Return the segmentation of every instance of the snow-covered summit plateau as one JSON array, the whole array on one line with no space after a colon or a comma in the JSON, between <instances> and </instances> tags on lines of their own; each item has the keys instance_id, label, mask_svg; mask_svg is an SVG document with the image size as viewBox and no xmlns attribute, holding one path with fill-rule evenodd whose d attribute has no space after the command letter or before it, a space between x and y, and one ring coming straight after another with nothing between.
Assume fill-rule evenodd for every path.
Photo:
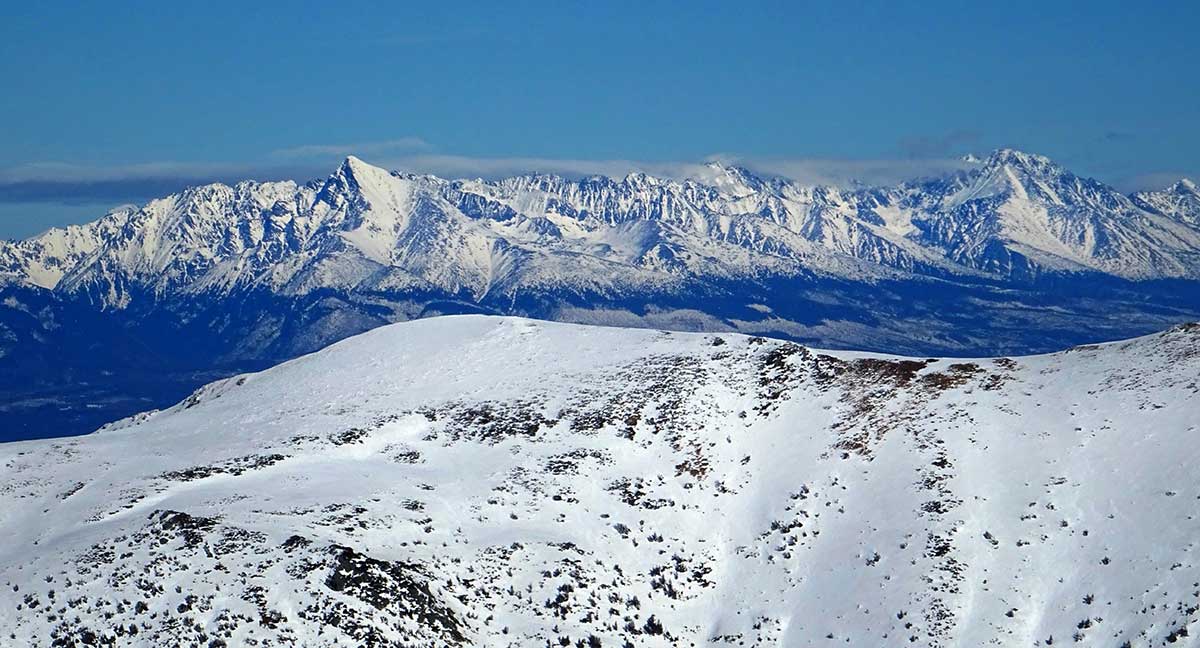
<instances>
[{"instance_id":1,"label":"snow-covered summit plateau","mask_svg":"<svg viewBox=\"0 0 1200 648\"><path fill-rule=\"evenodd\" d=\"M212 382L172 408L126 419L84 437L0 445L0 645L594 646L884 646L1188 645L1200 618L1196 465L1200 462L1200 326L1180 326L1160 334L1048 355L970 360L916 359L810 349L790 342L739 335L605 328L498 317L457 316L384 326L265 371Z\"/></svg>"}]
</instances>

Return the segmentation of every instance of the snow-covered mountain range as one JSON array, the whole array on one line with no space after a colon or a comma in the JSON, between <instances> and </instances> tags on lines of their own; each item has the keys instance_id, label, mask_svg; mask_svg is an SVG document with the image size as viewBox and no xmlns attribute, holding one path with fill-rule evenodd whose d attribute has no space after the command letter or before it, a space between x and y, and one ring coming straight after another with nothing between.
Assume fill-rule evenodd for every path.
<instances>
[{"instance_id":1,"label":"snow-covered mountain range","mask_svg":"<svg viewBox=\"0 0 1200 648\"><path fill-rule=\"evenodd\" d=\"M494 181L458 180L390 172L350 157L324 181L201 185L139 207L120 207L93 223L54 230L24 241L0 243L0 369L0 415L19 410L44 423L63 410L86 416L75 427L102 422L81 407L122 415L178 396L216 373L265 366L383 324L442 313L483 312L592 323L769 334L824 346L898 352L975 354L1045 351L1083 342L1132 336L1200 317L1200 207L1195 186L1185 181L1165 191L1127 196L1095 180L1082 178L1041 156L1005 149L950 177L875 188L811 187L714 163L693 179L665 179L634 173L623 178L529 175ZM65 398L61 390L83 385L93 391Z\"/></svg>"},{"instance_id":2,"label":"snow-covered mountain range","mask_svg":"<svg viewBox=\"0 0 1200 648\"><path fill-rule=\"evenodd\" d=\"M385 326L268 370L213 382L166 411L138 415L81 438L0 444L0 643L15 645L594 646L1134 646L1191 645L1200 615L1196 465L1200 460L1200 326L1182 326L1148 337L1040 356L953 360L818 351L789 342L738 335L593 327L513 318L458 316Z\"/></svg>"},{"instance_id":3,"label":"snow-covered mountain range","mask_svg":"<svg viewBox=\"0 0 1200 648\"><path fill-rule=\"evenodd\" d=\"M675 284L689 276L739 277L810 272L857 280L894 276L894 271L986 277L1003 280L1031 279L1048 272L1097 272L1130 279L1200 278L1200 195L1186 179L1168 190L1126 196L1097 181L1078 177L1043 157L1004 148L971 170L949 178L878 189L842 190L758 177L742 168L710 164L701 180L670 180L634 173L622 179L595 177L576 181L535 174L486 183L393 173L350 157L326 180L299 186L289 181L200 186L140 207L118 208L94 223L62 229L0 247L0 259L6 280L85 296L103 308L125 308L133 301L186 293L223 294L259 288L282 294L301 294L323 289L388 290L418 287L481 299L489 293L512 297L533 289L626 290Z\"/></svg>"}]
</instances>

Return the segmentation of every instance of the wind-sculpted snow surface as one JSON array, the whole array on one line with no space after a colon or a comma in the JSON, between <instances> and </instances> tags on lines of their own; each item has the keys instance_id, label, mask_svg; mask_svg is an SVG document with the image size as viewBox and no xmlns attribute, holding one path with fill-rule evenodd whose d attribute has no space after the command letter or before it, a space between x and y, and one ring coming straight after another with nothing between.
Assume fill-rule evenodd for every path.
<instances>
[{"instance_id":1,"label":"wind-sculpted snow surface","mask_svg":"<svg viewBox=\"0 0 1200 648\"><path fill-rule=\"evenodd\" d=\"M132 417L86 437L0 445L0 643L13 645L594 646L912 646L1188 645L1200 629L1196 462L1200 459L1200 326L1186 326L1143 338L1042 356L969 360L912 359L814 350L788 342L737 335L685 334L462 315L383 327L266 371L212 383L169 410Z\"/></svg>"}]
</instances>

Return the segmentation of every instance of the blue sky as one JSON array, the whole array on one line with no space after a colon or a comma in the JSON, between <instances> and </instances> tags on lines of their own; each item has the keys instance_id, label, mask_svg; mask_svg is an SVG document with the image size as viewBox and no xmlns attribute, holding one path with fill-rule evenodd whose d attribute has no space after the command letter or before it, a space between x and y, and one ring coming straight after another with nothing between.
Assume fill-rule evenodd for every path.
<instances>
[{"instance_id":1,"label":"blue sky","mask_svg":"<svg viewBox=\"0 0 1200 648\"><path fill-rule=\"evenodd\" d=\"M244 177L305 177L326 173L345 154L443 173L486 175L514 170L601 170L695 162L711 156L792 162L805 168L896 161L901 169L1005 145L1043 153L1078 171L1127 187L1200 172L1199 3L835 3L454 3L310 3L155 3L6 4L0 11L0 67L6 100L0 102L0 236L25 236L52 224L84 220L99 206L144 199L180 183Z\"/></svg>"}]
</instances>

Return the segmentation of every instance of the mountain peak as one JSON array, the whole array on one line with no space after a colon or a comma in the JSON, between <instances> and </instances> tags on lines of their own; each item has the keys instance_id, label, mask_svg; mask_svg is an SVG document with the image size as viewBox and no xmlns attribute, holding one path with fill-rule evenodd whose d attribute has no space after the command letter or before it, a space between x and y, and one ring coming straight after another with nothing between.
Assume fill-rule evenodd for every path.
<instances>
[{"instance_id":1,"label":"mountain peak","mask_svg":"<svg viewBox=\"0 0 1200 648\"><path fill-rule=\"evenodd\" d=\"M1001 148L994 151L985 162L985 166L1001 166L1006 165L1014 167L1027 169L1036 168L1044 169L1048 167L1057 168L1057 165L1051 159L1044 156L1030 153L1011 148Z\"/></svg>"},{"instance_id":2,"label":"mountain peak","mask_svg":"<svg viewBox=\"0 0 1200 648\"><path fill-rule=\"evenodd\" d=\"M337 172L352 176L357 176L364 173L375 173L380 172L387 173L386 169L368 164L358 157L353 155L348 155L343 161Z\"/></svg>"},{"instance_id":3,"label":"mountain peak","mask_svg":"<svg viewBox=\"0 0 1200 648\"><path fill-rule=\"evenodd\" d=\"M744 166L735 163L718 160L709 160L703 166L712 173L723 173L735 176L751 178L757 177L756 174Z\"/></svg>"},{"instance_id":4,"label":"mountain peak","mask_svg":"<svg viewBox=\"0 0 1200 648\"><path fill-rule=\"evenodd\" d=\"M1184 193L1200 195L1200 191L1194 181L1188 178L1182 178L1171 188L1177 193Z\"/></svg>"},{"instance_id":5,"label":"mountain peak","mask_svg":"<svg viewBox=\"0 0 1200 648\"><path fill-rule=\"evenodd\" d=\"M367 187L376 186L386 182L393 177L392 173L386 169L372 165L353 155L348 155L327 181L325 188L338 187L344 190L362 190Z\"/></svg>"},{"instance_id":6,"label":"mountain peak","mask_svg":"<svg viewBox=\"0 0 1200 648\"><path fill-rule=\"evenodd\" d=\"M696 178L703 183L728 192L737 193L744 193L756 190L763 184L762 179L745 167L731 163L718 160L710 160L704 164L701 171L696 174Z\"/></svg>"}]
</instances>

